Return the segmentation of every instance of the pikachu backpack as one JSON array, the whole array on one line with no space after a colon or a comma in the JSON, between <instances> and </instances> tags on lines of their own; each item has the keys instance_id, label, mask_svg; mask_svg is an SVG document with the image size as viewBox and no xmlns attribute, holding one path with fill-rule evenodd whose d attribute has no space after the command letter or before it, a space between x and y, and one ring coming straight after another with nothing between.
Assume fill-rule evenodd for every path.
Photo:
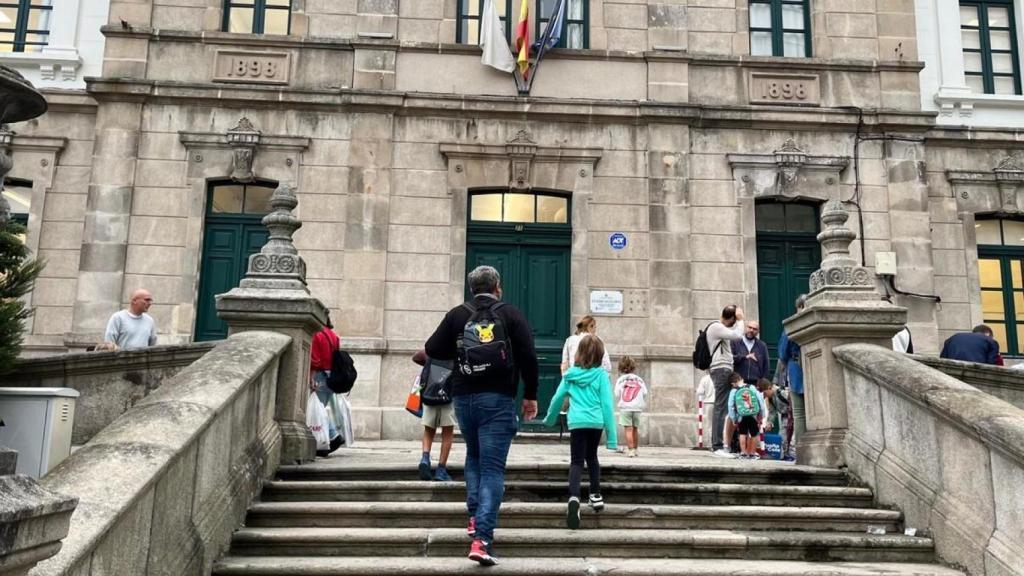
<instances>
[{"instance_id":1,"label":"pikachu backpack","mask_svg":"<svg viewBox=\"0 0 1024 576\"><path fill-rule=\"evenodd\" d=\"M462 304L472 313L457 341L457 368L466 379L473 380L506 376L513 368L512 352L505 324L501 317L495 312L505 304L498 300L489 306L477 308L473 301Z\"/></svg>"}]
</instances>

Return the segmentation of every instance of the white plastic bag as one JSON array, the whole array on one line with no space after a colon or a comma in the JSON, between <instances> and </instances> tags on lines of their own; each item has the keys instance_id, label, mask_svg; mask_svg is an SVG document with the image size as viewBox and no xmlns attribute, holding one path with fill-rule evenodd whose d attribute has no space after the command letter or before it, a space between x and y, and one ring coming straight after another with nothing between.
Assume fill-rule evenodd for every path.
<instances>
[{"instance_id":1,"label":"white plastic bag","mask_svg":"<svg viewBox=\"0 0 1024 576\"><path fill-rule=\"evenodd\" d=\"M350 405L346 397L340 394L335 394L336 400L336 405L340 418L342 421L338 429L339 434L343 437L345 447L352 447L354 439L352 414Z\"/></svg>"},{"instance_id":2,"label":"white plastic bag","mask_svg":"<svg viewBox=\"0 0 1024 576\"><path fill-rule=\"evenodd\" d=\"M306 422L316 441L317 445L316 450L328 450L330 446L329 429L329 422L327 412L315 392L310 394L306 409Z\"/></svg>"}]
</instances>

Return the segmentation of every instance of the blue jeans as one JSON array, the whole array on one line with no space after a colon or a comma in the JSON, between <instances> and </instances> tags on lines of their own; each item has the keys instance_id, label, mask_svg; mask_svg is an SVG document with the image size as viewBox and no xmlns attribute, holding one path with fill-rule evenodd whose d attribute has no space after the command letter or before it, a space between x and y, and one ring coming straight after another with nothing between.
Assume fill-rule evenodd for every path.
<instances>
[{"instance_id":1,"label":"blue jeans","mask_svg":"<svg viewBox=\"0 0 1024 576\"><path fill-rule=\"evenodd\" d=\"M318 398L325 407L329 404L331 397L334 393L327 385L327 377L331 371L315 371L313 377L314 382L317 386L316 393ZM329 438L333 440L339 433L332 419L329 423Z\"/></svg>"},{"instance_id":2,"label":"blue jeans","mask_svg":"<svg viewBox=\"0 0 1024 576\"><path fill-rule=\"evenodd\" d=\"M493 541L493 536L504 491L504 475L508 451L518 428L515 401L513 397L502 394L488 392L462 396L457 396L453 399L456 416L467 449L464 472L467 496L467 509L470 516L475 518L476 538L489 543Z\"/></svg>"}]
</instances>

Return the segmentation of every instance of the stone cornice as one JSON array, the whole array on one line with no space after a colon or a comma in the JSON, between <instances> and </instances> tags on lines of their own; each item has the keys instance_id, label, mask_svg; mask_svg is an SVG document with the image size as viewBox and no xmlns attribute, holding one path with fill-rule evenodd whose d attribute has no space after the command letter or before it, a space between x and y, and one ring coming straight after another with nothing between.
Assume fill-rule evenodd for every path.
<instances>
[{"instance_id":1,"label":"stone cornice","mask_svg":"<svg viewBox=\"0 0 1024 576\"><path fill-rule=\"evenodd\" d=\"M179 141L187 148L218 148L227 149L231 148L223 133L179 131ZM258 147L262 149L297 150L305 150L311 145L311 139L307 137L299 137L280 135L261 135Z\"/></svg>"},{"instance_id":2,"label":"stone cornice","mask_svg":"<svg viewBox=\"0 0 1024 576\"><path fill-rule=\"evenodd\" d=\"M46 100L48 105L48 112L62 112L95 114L98 105L95 99L83 90L49 89L43 89L40 90Z\"/></svg>"},{"instance_id":3,"label":"stone cornice","mask_svg":"<svg viewBox=\"0 0 1024 576\"><path fill-rule=\"evenodd\" d=\"M569 161L586 162L592 164L596 163L602 156L603 150L598 148L558 148L538 146L531 159L538 162L565 162ZM440 153L449 159L458 158L508 158L510 154L506 146L475 145L457 144L440 144Z\"/></svg>"},{"instance_id":4,"label":"stone cornice","mask_svg":"<svg viewBox=\"0 0 1024 576\"><path fill-rule=\"evenodd\" d=\"M99 101L173 101L188 100L213 105L308 109L332 111L349 108L364 111L376 111L401 115L468 116L523 119L544 118L554 120L691 124L703 127L724 126L768 128L801 126L806 129L840 129L853 132L858 126L858 114L853 110L833 108L798 108L778 106L727 106L628 101L505 97L353 90L323 90L165 82L139 79L91 78L87 79L90 95ZM862 130L866 133L893 130L921 132L933 127L935 114L930 112L875 110L864 110Z\"/></svg>"}]
</instances>

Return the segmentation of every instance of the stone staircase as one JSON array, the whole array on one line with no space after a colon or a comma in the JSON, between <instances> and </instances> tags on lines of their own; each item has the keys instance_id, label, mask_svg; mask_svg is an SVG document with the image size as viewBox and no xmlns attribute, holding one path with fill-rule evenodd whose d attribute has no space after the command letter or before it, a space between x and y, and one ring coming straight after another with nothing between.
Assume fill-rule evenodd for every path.
<instances>
[{"instance_id":1,"label":"stone staircase","mask_svg":"<svg viewBox=\"0 0 1024 576\"><path fill-rule=\"evenodd\" d=\"M747 463L709 460L679 465L647 464L642 459L603 466L603 493L609 505L599 514L584 507L581 530L565 530L566 470L565 463L511 464L506 479L506 495L494 547L502 562L487 574L557 575L680 576L750 574L812 576L951 576L963 574L936 564L931 538L904 536L900 512L876 508L870 490L852 485L842 472L761 462ZM312 465L280 468L277 478L265 485L261 500L250 508L245 526L235 533L229 554L213 568L216 576L344 575L348 576L437 575L480 573L481 567L465 558L470 542L465 533L464 489L460 483L418 482L413 465L383 464L335 468ZM868 534L868 527L884 527L886 535Z\"/></svg>"}]
</instances>

